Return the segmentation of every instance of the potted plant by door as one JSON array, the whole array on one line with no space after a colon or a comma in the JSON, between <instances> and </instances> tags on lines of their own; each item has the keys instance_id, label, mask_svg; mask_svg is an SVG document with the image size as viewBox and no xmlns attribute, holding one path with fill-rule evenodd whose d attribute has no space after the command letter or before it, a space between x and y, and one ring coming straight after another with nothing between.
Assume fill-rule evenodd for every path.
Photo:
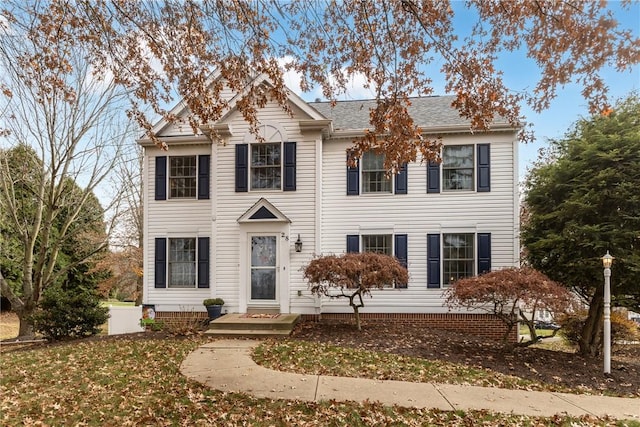
<instances>
[{"instance_id":1,"label":"potted plant by door","mask_svg":"<svg viewBox=\"0 0 640 427\"><path fill-rule=\"evenodd\" d=\"M214 320L221 316L221 309L224 304L224 300L220 298L208 298L203 301L203 305L206 307L208 314L210 320Z\"/></svg>"}]
</instances>

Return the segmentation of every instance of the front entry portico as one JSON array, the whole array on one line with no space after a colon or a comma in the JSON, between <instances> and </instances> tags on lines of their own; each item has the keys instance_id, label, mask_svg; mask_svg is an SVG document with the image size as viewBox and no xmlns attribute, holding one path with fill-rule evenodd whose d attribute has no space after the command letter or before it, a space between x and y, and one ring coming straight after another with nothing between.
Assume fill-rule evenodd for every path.
<instances>
[{"instance_id":1,"label":"front entry portico","mask_svg":"<svg viewBox=\"0 0 640 427\"><path fill-rule=\"evenodd\" d=\"M289 236L290 220L265 199L261 199L238 219L240 233L239 310L242 314L249 311L256 312L262 311L269 312L290 313L289 304L287 296L289 289L289 252L291 248Z\"/></svg>"}]
</instances>

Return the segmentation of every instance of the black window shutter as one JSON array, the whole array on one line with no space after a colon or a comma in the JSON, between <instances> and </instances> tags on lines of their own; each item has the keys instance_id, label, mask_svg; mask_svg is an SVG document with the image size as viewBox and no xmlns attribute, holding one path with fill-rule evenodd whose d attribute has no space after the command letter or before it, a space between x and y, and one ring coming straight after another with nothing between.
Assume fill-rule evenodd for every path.
<instances>
[{"instance_id":1,"label":"black window shutter","mask_svg":"<svg viewBox=\"0 0 640 427\"><path fill-rule=\"evenodd\" d=\"M198 199L205 200L210 198L210 155L199 155L198 158Z\"/></svg>"},{"instance_id":2,"label":"black window shutter","mask_svg":"<svg viewBox=\"0 0 640 427\"><path fill-rule=\"evenodd\" d=\"M478 233L477 236L478 253L477 270L478 275L491 271L491 233Z\"/></svg>"},{"instance_id":3,"label":"black window shutter","mask_svg":"<svg viewBox=\"0 0 640 427\"><path fill-rule=\"evenodd\" d=\"M490 192L490 144L477 144L477 192Z\"/></svg>"},{"instance_id":4,"label":"black window shutter","mask_svg":"<svg viewBox=\"0 0 640 427\"><path fill-rule=\"evenodd\" d=\"M209 275L210 241L209 237L199 237L197 240L198 260L197 267L197 288L209 288Z\"/></svg>"},{"instance_id":5,"label":"black window shutter","mask_svg":"<svg viewBox=\"0 0 640 427\"><path fill-rule=\"evenodd\" d=\"M358 161L354 167L347 166L347 195L359 195L359 163ZM347 158L347 162L350 156L348 153Z\"/></svg>"},{"instance_id":6,"label":"black window shutter","mask_svg":"<svg viewBox=\"0 0 640 427\"><path fill-rule=\"evenodd\" d=\"M248 144L236 144L236 159L235 192L248 192Z\"/></svg>"},{"instance_id":7,"label":"black window shutter","mask_svg":"<svg viewBox=\"0 0 640 427\"><path fill-rule=\"evenodd\" d=\"M346 238L346 247L347 245L346 252L349 253L358 253L359 251L359 235L347 235Z\"/></svg>"},{"instance_id":8,"label":"black window shutter","mask_svg":"<svg viewBox=\"0 0 640 427\"><path fill-rule=\"evenodd\" d=\"M155 158L155 200L166 200L167 196L167 156L159 156Z\"/></svg>"},{"instance_id":9,"label":"black window shutter","mask_svg":"<svg viewBox=\"0 0 640 427\"><path fill-rule=\"evenodd\" d=\"M395 178L395 194L407 194L408 188L408 172L407 163L404 163L401 167Z\"/></svg>"},{"instance_id":10,"label":"black window shutter","mask_svg":"<svg viewBox=\"0 0 640 427\"><path fill-rule=\"evenodd\" d=\"M440 164L433 161L429 161L427 165L427 193L440 193Z\"/></svg>"},{"instance_id":11,"label":"black window shutter","mask_svg":"<svg viewBox=\"0 0 640 427\"><path fill-rule=\"evenodd\" d=\"M440 288L440 234L427 234L427 288Z\"/></svg>"},{"instance_id":12,"label":"black window shutter","mask_svg":"<svg viewBox=\"0 0 640 427\"><path fill-rule=\"evenodd\" d=\"M283 191L296 191L296 142L284 142L284 182Z\"/></svg>"},{"instance_id":13,"label":"black window shutter","mask_svg":"<svg viewBox=\"0 0 640 427\"><path fill-rule=\"evenodd\" d=\"M167 238L155 238L155 260L154 283L155 288L167 288L166 277L167 249Z\"/></svg>"},{"instance_id":14,"label":"black window shutter","mask_svg":"<svg viewBox=\"0 0 640 427\"><path fill-rule=\"evenodd\" d=\"M397 234L394 236L395 256L406 269L408 265L408 238L407 234ZM396 283L396 288L407 288L408 284L406 283Z\"/></svg>"}]
</instances>

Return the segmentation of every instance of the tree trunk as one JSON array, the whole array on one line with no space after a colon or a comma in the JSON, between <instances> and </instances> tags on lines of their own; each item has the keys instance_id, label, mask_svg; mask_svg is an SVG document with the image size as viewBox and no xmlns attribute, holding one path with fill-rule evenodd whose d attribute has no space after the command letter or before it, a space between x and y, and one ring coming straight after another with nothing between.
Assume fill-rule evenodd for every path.
<instances>
[{"instance_id":1,"label":"tree trunk","mask_svg":"<svg viewBox=\"0 0 640 427\"><path fill-rule=\"evenodd\" d=\"M359 331L361 331L361 324L360 319L358 306L354 305L353 307L356 320L356 324L358 332Z\"/></svg>"},{"instance_id":2,"label":"tree trunk","mask_svg":"<svg viewBox=\"0 0 640 427\"><path fill-rule=\"evenodd\" d=\"M23 314L22 316L19 316L19 328L18 337L15 339L18 341L30 340L35 338L34 326L32 322L27 320L27 315Z\"/></svg>"},{"instance_id":3,"label":"tree trunk","mask_svg":"<svg viewBox=\"0 0 640 427\"><path fill-rule=\"evenodd\" d=\"M0 272L0 289L2 290L1 294L9 300L11 304L11 309L15 312L19 319L19 330L17 340L26 340L33 339L35 336L33 322L29 320L29 316L33 313L33 305L28 300L26 303L12 292L8 283L4 278L2 272Z\"/></svg>"},{"instance_id":4,"label":"tree trunk","mask_svg":"<svg viewBox=\"0 0 640 427\"><path fill-rule=\"evenodd\" d=\"M359 332L361 329L361 325L359 313L359 308L364 306L362 299L361 292L362 291L358 290L351 295L349 297L350 304L353 308L356 320L356 325ZM360 302L357 305L354 301L356 296L358 296Z\"/></svg>"},{"instance_id":5,"label":"tree trunk","mask_svg":"<svg viewBox=\"0 0 640 427\"><path fill-rule=\"evenodd\" d=\"M588 315L583 326L579 343L579 350L582 355L594 357L600 353L602 340L604 312L604 285L597 287L590 303Z\"/></svg>"}]
</instances>

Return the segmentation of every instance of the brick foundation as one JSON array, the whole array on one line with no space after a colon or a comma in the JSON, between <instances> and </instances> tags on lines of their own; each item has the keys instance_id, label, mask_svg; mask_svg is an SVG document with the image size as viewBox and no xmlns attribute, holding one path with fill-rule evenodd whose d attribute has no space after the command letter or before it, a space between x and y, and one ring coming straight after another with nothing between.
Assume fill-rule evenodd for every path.
<instances>
[{"instance_id":1,"label":"brick foundation","mask_svg":"<svg viewBox=\"0 0 640 427\"><path fill-rule=\"evenodd\" d=\"M465 314L443 313L360 313L361 322L377 322L408 323L421 325L438 329L452 331L498 341L502 339L507 330L507 328L498 317L490 314ZM301 315L302 321L326 321L355 322L354 313L323 313L319 315ZM517 342L518 331L514 330L509 338L509 342Z\"/></svg>"},{"instance_id":2,"label":"brick foundation","mask_svg":"<svg viewBox=\"0 0 640 427\"><path fill-rule=\"evenodd\" d=\"M497 341L502 340L503 336L507 329L497 316L486 314L424 313L360 313L361 321L365 322L408 323L422 325L436 329L447 330L467 334ZM207 312L156 312L156 320L170 326L176 326L199 322L205 322L208 318ZM323 313L319 315L305 314L301 315L301 320L314 322L323 321L332 321L348 323L355 323L354 313ZM512 343L517 341L517 330L513 330L509 339Z\"/></svg>"},{"instance_id":3,"label":"brick foundation","mask_svg":"<svg viewBox=\"0 0 640 427\"><path fill-rule=\"evenodd\" d=\"M208 316L207 312L187 311L176 312L162 311L156 311L155 316L155 320L171 327L177 327L186 326L190 324L203 323L208 320Z\"/></svg>"}]
</instances>

